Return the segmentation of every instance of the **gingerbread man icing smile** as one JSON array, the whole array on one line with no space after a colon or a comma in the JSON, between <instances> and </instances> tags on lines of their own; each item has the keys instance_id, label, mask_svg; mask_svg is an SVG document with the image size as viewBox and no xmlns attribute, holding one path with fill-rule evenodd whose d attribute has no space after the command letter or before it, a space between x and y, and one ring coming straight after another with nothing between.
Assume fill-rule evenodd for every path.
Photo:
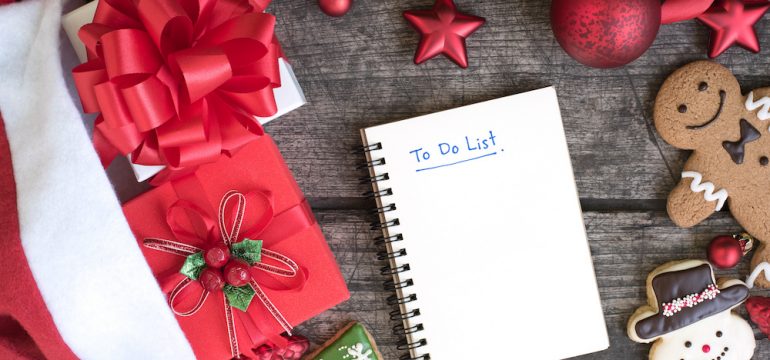
<instances>
[{"instance_id":1,"label":"gingerbread man icing smile","mask_svg":"<svg viewBox=\"0 0 770 360\"><path fill-rule=\"evenodd\" d=\"M770 88L755 89L744 96L736 79L730 71L721 65L708 61L696 61L676 70L663 84L657 96L654 109L654 123L661 137L676 148L694 150L685 165L681 180L669 195L667 207L669 215L676 224L683 227L690 227L699 223L726 204L737 221L752 235L763 242L770 241L770 129ZM752 262L752 266L770 259L770 250L761 245ZM761 276L756 283L764 287L770 287L770 282Z\"/></svg>"}]
</instances>

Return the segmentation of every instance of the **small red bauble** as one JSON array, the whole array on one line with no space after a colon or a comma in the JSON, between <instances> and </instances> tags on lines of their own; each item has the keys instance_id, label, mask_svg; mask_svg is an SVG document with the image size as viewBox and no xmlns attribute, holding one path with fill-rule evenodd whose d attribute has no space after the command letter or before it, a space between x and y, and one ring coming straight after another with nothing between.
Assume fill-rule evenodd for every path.
<instances>
[{"instance_id":1,"label":"small red bauble","mask_svg":"<svg viewBox=\"0 0 770 360\"><path fill-rule=\"evenodd\" d=\"M324 13L330 16L336 17L340 17L345 15L349 11L352 6L352 0L319 0L319 6Z\"/></svg>"},{"instance_id":2,"label":"small red bauble","mask_svg":"<svg viewBox=\"0 0 770 360\"><path fill-rule=\"evenodd\" d=\"M249 266L245 261L238 259L233 259L225 266L224 270L224 274L226 282L232 286L239 287L247 285L251 279L251 276L248 270Z\"/></svg>"},{"instance_id":3,"label":"small red bauble","mask_svg":"<svg viewBox=\"0 0 770 360\"><path fill-rule=\"evenodd\" d=\"M200 274L198 279L205 290L212 292L221 290L225 284L224 278L219 270L210 268L205 268Z\"/></svg>"},{"instance_id":4,"label":"small red bauble","mask_svg":"<svg viewBox=\"0 0 770 360\"><path fill-rule=\"evenodd\" d=\"M745 234L733 235L734 236L724 235L715 237L710 243L708 247L707 254L708 260L716 267L720 269L728 269L737 265L745 254L750 251L753 245L753 239L749 235Z\"/></svg>"},{"instance_id":5,"label":"small red bauble","mask_svg":"<svg viewBox=\"0 0 770 360\"><path fill-rule=\"evenodd\" d=\"M652 44L660 27L661 19L661 0L553 0L551 10L551 22L554 34L561 47L573 58L586 65L598 68L610 68L624 65L640 57Z\"/></svg>"},{"instance_id":6,"label":"small red bauble","mask_svg":"<svg viewBox=\"0 0 770 360\"><path fill-rule=\"evenodd\" d=\"M209 267L217 268L221 268L227 264L230 258L230 251L228 247L224 245L218 245L212 247L205 251L204 255L204 259L206 263Z\"/></svg>"}]
</instances>

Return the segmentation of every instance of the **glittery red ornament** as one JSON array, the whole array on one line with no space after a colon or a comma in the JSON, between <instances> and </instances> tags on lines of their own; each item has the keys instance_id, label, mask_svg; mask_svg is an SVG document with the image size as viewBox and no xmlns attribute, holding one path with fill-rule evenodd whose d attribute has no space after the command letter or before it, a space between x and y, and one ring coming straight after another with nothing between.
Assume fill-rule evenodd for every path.
<instances>
[{"instance_id":1,"label":"glittery red ornament","mask_svg":"<svg viewBox=\"0 0 770 360\"><path fill-rule=\"evenodd\" d=\"M248 284L251 279L251 276L248 270L249 266L245 261L238 259L233 259L224 267L224 276L227 283L233 286L238 287L244 286Z\"/></svg>"},{"instance_id":2,"label":"glittery red ornament","mask_svg":"<svg viewBox=\"0 0 770 360\"><path fill-rule=\"evenodd\" d=\"M205 268L207 269L202 270L200 274L198 279L205 290L212 292L221 290L225 284L225 282L219 270L210 268Z\"/></svg>"},{"instance_id":3,"label":"glittery red ornament","mask_svg":"<svg viewBox=\"0 0 770 360\"><path fill-rule=\"evenodd\" d=\"M551 22L554 34L561 47L573 58L586 65L599 68L610 68L624 65L636 59L644 53L654 41L660 26L661 18L661 0L553 0L551 10Z\"/></svg>"},{"instance_id":4,"label":"glittery red ornament","mask_svg":"<svg viewBox=\"0 0 770 360\"><path fill-rule=\"evenodd\" d=\"M230 258L230 252L228 247L223 244L214 246L206 250L204 254L204 259L207 265L213 268L220 268L226 265Z\"/></svg>"},{"instance_id":5,"label":"glittery red ornament","mask_svg":"<svg viewBox=\"0 0 770 360\"><path fill-rule=\"evenodd\" d=\"M352 0L319 0L319 6L324 13L330 16L336 17L340 17L344 15L349 11L352 6Z\"/></svg>"},{"instance_id":6,"label":"glittery red ornament","mask_svg":"<svg viewBox=\"0 0 770 360\"><path fill-rule=\"evenodd\" d=\"M770 8L770 4L766 2L755 2L740 0L717 0L706 12L697 18L712 30L709 47L709 57L713 58L719 55L735 44L756 53L761 50L754 26Z\"/></svg>"},{"instance_id":7,"label":"glittery red ornament","mask_svg":"<svg viewBox=\"0 0 770 360\"><path fill-rule=\"evenodd\" d=\"M716 267L720 269L728 269L736 266L744 255L750 251L753 246L753 239L746 233L731 236L727 235L718 236L713 239L708 246L707 255L709 261Z\"/></svg>"},{"instance_id":8,"label":"glittery red ornament","mask_svg":"<svg viewBox=\"0 0 770 360\"><path fill-rule=\"evenodd\" d=\"M761 332L770 338L770 298L753 296L746 301L746 308L752 321L757 325Z\"/></svg>"},{"instance_id":9,"label":"glittery red ornament","mask_svg":"<svg viewBox=\"0 0 770 360\"><path fill-rule=\"evenodd\" d=\"M296 335L292 335L287 338L288 343L285 347L280 348L270 344L264 344L253 350L256 355L258 360L298 360L306 353L310 346L308 339L302 336Z\"/></svg>"},{"instance_id":10,"label":"glittery red ornament","mask_svg":"<svg viewBox=\"0 0 770 360\"><path fill-rule=\"evenodd\" d=\"M467 53L465 40L486 22L484 18L458 12L452 0L437 0L431 10L410 10L403 13L406 20L420 33L422 37L414 58L415 64L419 64L441 54L443 54L463 68L468 68Z\"/></svg>"}]
</instances>

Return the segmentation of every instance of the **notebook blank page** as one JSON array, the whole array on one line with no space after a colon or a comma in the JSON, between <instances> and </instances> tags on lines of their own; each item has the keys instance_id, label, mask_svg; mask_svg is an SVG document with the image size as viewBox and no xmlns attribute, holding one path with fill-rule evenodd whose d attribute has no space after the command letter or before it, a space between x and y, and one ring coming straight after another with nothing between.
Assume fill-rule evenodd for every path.
<instances>
[{"instance_id":1,"label":"notebook blank page","mask_svg":"<svg viewBox=\"0 0 770 360\"><path fill-rule=\"evenodd\" d=\"M409 263L411 268L403 279L412 278L415 285L403 291L417 294L419 300L408 304L408 309L420 308L421 316L414 319L426 328L415 337L427 339L428 345L417 350L417 354L429 352L434 359L478 359L481 354L490 354L494 358L558 359L601 350L609 346L556 95L552 87L518 95L366 129L368 144L382 143L382 150L371 152L372 159L385 158L386 165L375 167L376 174L388 172L390 179L378 183L379 189L392 188L393 195L383 199L383 204L396 203L397 210L386 214L387 221L399 217L400 225L390 228L391 234L402 233L405 239L394 246L407 249L407 256L398 259L398 264Z\"/></svg>"}]
</instances>

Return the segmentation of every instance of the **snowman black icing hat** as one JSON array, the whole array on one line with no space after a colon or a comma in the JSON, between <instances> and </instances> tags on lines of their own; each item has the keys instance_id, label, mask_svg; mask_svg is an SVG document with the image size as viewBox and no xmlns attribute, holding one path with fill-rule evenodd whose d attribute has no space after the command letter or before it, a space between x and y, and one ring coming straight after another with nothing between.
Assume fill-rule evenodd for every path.
<instances>
[{"instance_id":1,"label":"snowman black icing hat","mask_svg":"<svg viewBox=\"0 0 770 360\"><path fill-rule=\"evenodd\" d=\"M669 270L652 272L648 281L648 287L650 282L652 290L650 301L655 303L658 311L649 311L639 316L629 330L634 332L637 338L646 342L693 324L708 317L730 310L745 301L749 295L749 290L747 286L738 280L732 280L720 286L716 284L712 267L709 263L700 261L688 261L681 264L686 266L661 266Z\"/></svg>"}]
</instances>

